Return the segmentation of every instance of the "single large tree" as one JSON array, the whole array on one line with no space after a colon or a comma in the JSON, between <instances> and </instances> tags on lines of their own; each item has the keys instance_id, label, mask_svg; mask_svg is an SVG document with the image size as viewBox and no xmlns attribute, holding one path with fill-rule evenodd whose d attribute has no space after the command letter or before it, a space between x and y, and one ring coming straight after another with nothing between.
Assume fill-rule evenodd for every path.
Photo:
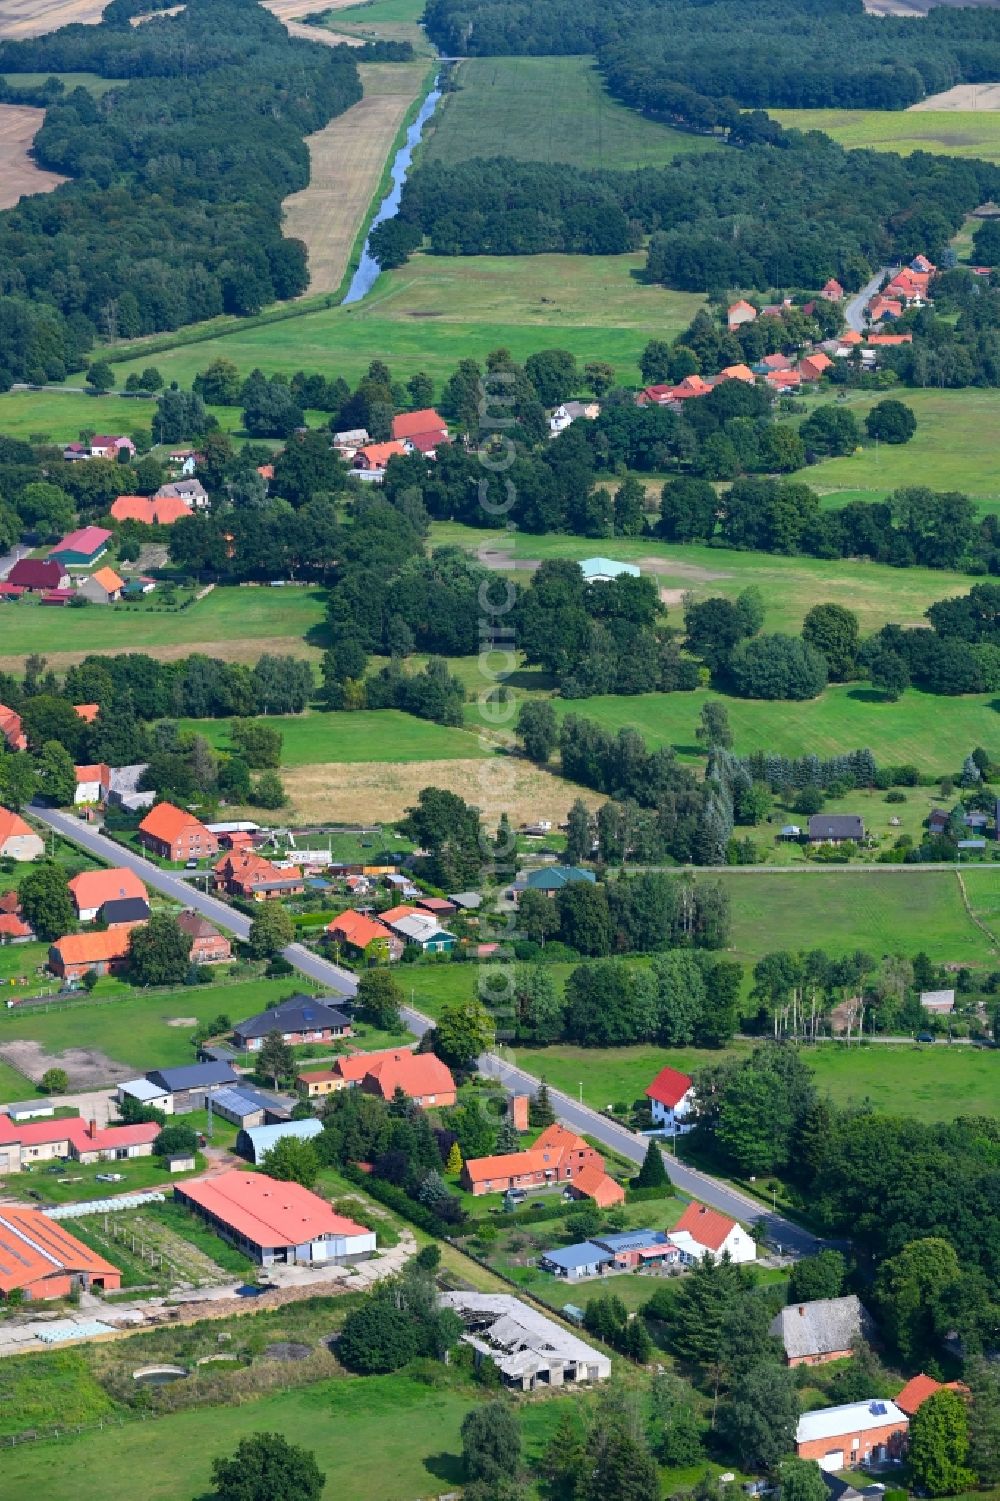
<instances>
[{"instance_id":1,"label":"single large tree","mask_svg":"<svg viewBox=\"0 0 1000 1501\"><path fill-rule=\"evenodd\" d=\"M265 1035L256 1057L256 1069L263 1076L271 1079L277 1089L279 1080L291 1074L294 1068L294 1054L291 1047L285 1042L282 1033L274 1028Z\"/></svg>"},{"instance_id":2,"label":"single large tree","mask_svg":"<svg viewBox=\"0 0 1000 1501\"><path fill-rule=\"evenodd\" d=\"M51 942L76 928L76 913L69 891L64 869L48 860L34 866L21 881L18 892L24 918L41 941Z\"/></svg>"},{"instance_id":3,"label":"single large tree","mask_svg":"<svg viewBox=\"0 0 1000 1501\"><path fill-rule=\"evenodd\" d=\"M294 927L290 914L279 902L266 902L252 920L246 943L253 958L269 958L279 953L294 940Z\"/></svg>"},{"instance_id":4,"label":"single large tree","mask_svg":"<svg viewBox=\"0 0 1000 1501\"><path fill-rule=\"evenodd\" d=\"M213 1462L212 1477L216 1501L320 1501L326 1480L311 1451L290 1443L279 1433L259 1432L241 1440L231 1458L218 1458Z\"/></svg>"},{"instance_id":5,"label":"single large tree","mask_svg":"<svg viewBox=\"0 0 1000 1501\"><path fill-rule=\"evenodd\" d=\"M320 1164L313 1142L292 1136L285 1136L279 1140L265 1153L262 1163L262 1170L269 1176L281 1181L295 1182L308 1189L312 1189L318 1175Z\"/></svg>"},{"instance_id":6,"label":"single large tree","mask_svg":"<svg viewBox=\"0 0 1000 1501\"><path fill-rule=\"evenodd\" d=\"M440 1011L433 1037L433 1049L446 1063L458 1067L466 1066L493 1044L494 1028L489 1014L477 999L444 1003Z\"/></svg>"},{"instance_id":7,"label":"single large tree","mask_svg":"<svg viewBox=\"0 0 1000 1501\"><path fill-rule=\"evenodd\" d=\"M154 913L146 924L132 929L129 938L130 977L135 984L146 986L163 986L181 984L189 971L192 937L180 928L175 918L166 913Z\"/></svg>"},{"instance_id":8,"label":"single large tree","mask_svg":"<svg viewBox=\"0 0 1000 1501\"><path fill-rule=\"evenodd\" d=\"M912 1480L926 1494L933 1497L953 1495L969 1489L975 1484L976 1478L967 1463L969 1444L968 1419L964 1399L949 1389L942 1389L923 1401L911 1420L909 1456Z\"/></svg>"},{"instance_id":9,"label":"single large tree","mask_svg":"<svg viewBox=\"0 0 1000 1501\"><path fill-rule=\"evenodd\" d=\"M634 1181L634 1187L639 1188L658 1188L667 1184L669 1180L663 1160L663 1153L657 1141L650 1139L644 1160Z\"/></svg>"},{"instance_id":10,"label":"single large tree","mask_svg":"<svg viewBox=\"0 0 1000 1501\"><path fill-rule=\"evenodd\" d=\"M521 1466L521 1430L516 1412L508 1401L497 1399L471 1409L462 1422L463 1465L466 1477L471 1481L480 1480L494 1482L504 1477L516 1477Z\"/></svg>"},{"instance_id":11,"label":"single large tree","mask_svg":"<svg viewBox=\"0 0 1000 1501\"><path fill-rule=\"evenodd\" d=\"M366 1016L375 1026L388 1031L396 1030L400 1025L400 1011L405 999L402 988L394 976L387 969L377 968L363 972L358 982L357 1001Z\"/></svg>"}]
</instances>

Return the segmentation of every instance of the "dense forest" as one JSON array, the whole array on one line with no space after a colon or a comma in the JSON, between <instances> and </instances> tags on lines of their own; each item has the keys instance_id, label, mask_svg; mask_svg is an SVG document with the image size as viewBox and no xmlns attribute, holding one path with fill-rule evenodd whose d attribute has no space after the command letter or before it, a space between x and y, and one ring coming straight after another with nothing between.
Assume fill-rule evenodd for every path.
<instances>
[{"instance_id":1,"label":"dense forest","mask_svg":"<svg viewBox=\"0 0 1000 1501\"><path fill-rule=\"evenodd\" d=\"M676 158L666 167L627 172L587 171L566 166L498 159L419 167L405 183L399 223L413 230L409 246L400 247L398 230L392 248L413 248L426 236L431 252L442 255L572 253L613 254L636 249L649 234L649 277L675 288L702 292L733 287L819 286L833 274L848 288L860 287L880 263L921 253L938 256L971 207L1000 191L998 168L976 160L846 150L818 132L777 131L770 143Z\"/></svg>"},{"instance_id":2,"label":"dense forest","mask_svg":"<svg viewBox=\"0 0 1000 1501\"><path fill-rule=\"evenodd\" d=\"M917 27L908 19L866 15L861 0L768 0L753 7L752 24L746 7L735 0L586 0L583 4L557 0L546 6L512 6L508 0L429 0L425 17L428 31L444 53L477 55L597 53L612 90L631 105L663 118L680 118L696 125L729 124L737 106L904 108L926 95L959 83L994 79L1000 66L1000 18L991 10L934 10Z\"/></svg>"},{"instance_id":3,"label":"dense forest","mask_svg":"<svg viewBox=\"0 0 1000 1501\"><path fill-rule=\"evenodd\" d=\"M82 88L52 99L34 145L39 164L74 179L50 195L29 197L0 216L0 390L15 380L61 379L98 335L132 337L218 315L255 313L267 302L300 294L308 283L305 246L281 236L281 200L309 183L309 159L303 138L362 97L352 49L326 47L292 39L278 20L253 0L192 0L181 13L133 28L120 16L99 26L70 26L52 35L0 45L0 72L88 70L106 77L136 80L97 99Z\"/></svg>"}]
</instances>

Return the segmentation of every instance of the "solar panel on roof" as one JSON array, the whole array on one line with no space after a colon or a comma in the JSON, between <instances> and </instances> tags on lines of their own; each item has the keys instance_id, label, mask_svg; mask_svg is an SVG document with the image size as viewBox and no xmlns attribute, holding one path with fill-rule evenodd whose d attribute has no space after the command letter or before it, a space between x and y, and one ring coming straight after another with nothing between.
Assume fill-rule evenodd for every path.
<instances>
[{"instance_id":1,"label":"solar panel on roof","mask_svg":"<svg viewBox=\"0 0 1000 1501\"><path fill-rule=\"evenodd\" d=\"M871 1404L871 1409L872 1415L881 1416L886 1414L886 1407L884 1402L876 1401Z\"/></svg>"}]
</instances>

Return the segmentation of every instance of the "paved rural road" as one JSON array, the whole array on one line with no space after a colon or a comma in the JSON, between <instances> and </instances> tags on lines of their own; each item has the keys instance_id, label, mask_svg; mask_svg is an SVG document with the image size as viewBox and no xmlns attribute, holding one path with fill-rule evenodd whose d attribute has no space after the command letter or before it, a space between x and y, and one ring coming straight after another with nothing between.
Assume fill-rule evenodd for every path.
<instances>
[{"instance_id":1,"label":"paved rural road","mask_svg":"<svg viewBox=\"0 0 1000 1501\"><path fill-rule=\"evenodd\" d=\"M18 543L5 555L0 556L0 580L6 579L9 573L17 561L28 554L32 550L26 545Z\"/></svg>"},{"instance_id":2,"label":"paved rural road","mask_svg":"<svg viewBox=\"0 0 1000 1501\"><path fill-rule=\"evenodd\" d=\"M848 328L860 332L864 331L866 321L864 315L864 310L867 304L879 289L884 277L890 273L891 267L882 267L860 291L847 301L844 307L844 317Z\"/></svg>"},{"instance_id":3,"label":"paved rural road","mask_svg":"<svg viewBox=\"0 0 1000 1501\"><path fill-rule=\"evenodd\" d=\"M232 907L200 890L179 873L164 869L110 839L73 816L32 803L29 812L58 833L112 864L133 869L148 886L184 905L194 909L241 939L246 939L251 920ZM300 971L341 996L352 997L357 989L356 977L348 971L310 952L302 944L294 943L284 951L284 956Z\"/></svg>"},{"instance_id":4,"label":"paved rural road","mask_svg":"<svg viewBox=\"0 0 1000 1501\"><path fill-rule=\"evenodd\" d=\"M196 910L240 938L245 938L251 923L242 913L197 889L177 873L165 870L113 841L75 817L33 804L29 810L34 817L100 858L133 869L149 887ZM805 1255L820 1245L814 1236L780 1216L766 1211L755 1199L666 1155L665 1162L672 1181L684 1191L744 1222L763 1219L769 1239L788 1251ZM575 1130L591 1135L633 1162L641 1163L646 1153L646 1139L609 1120L557 1090L549 1090L560 1119ZM353 996L358 986L355 975L293 943L283 953L295 968L341 996ZM534 1094L541 1080L494 1054L484 1054L478 1061L482 1073L496 1077L515 1092ZM433 1026L433 1021L412 1007L404 1007L401 1014L410 1031L420 1037Z\"/></svg>"}]
</instances>

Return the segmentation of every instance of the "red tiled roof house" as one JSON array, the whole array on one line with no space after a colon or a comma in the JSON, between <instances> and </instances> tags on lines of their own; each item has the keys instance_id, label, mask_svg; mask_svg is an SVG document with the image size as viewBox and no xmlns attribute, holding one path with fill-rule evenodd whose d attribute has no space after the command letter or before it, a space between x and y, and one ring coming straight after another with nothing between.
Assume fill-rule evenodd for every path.
<instances>
[{"instance_id":1,"label":"red tiled roof house","mask_svg":"<svg viewBox=\"0 0 1000 1501\"><path fill-rule=\"evenodd\" d=\"M154 806L139 825L139 836L142 843L163 859L180 861L192 858L200 859L218 854L218 839L193 815L165 801Z\"/></svg>"}]
</instances>

